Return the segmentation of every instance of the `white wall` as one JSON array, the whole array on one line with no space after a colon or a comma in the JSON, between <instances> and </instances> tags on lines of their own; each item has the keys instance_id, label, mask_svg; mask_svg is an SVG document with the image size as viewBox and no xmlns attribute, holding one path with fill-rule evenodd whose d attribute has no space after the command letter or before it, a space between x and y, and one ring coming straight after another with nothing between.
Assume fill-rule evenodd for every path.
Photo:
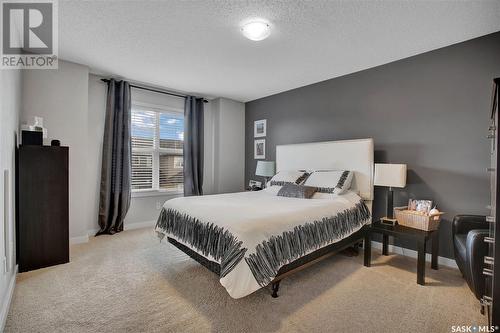
<instances>
[{"instance_id":1,"label":"white wall","mask_svg":"<svg viewBox=\"0 0 500 333\"><path fill-rule=\"evenodd\" d=\"M44 125L48 129L49 139L45 141L50 144L50 139L59 139L61 144L70 146L70 237L73 242L84 241L98 229L97 218L98 214L100 174L106 100L106 84L100 81L100 77L90 74L88 68L84 66L60 60L59 70L35 70L25 71L23 78L24 96L21 117L21 121L29 121L32 116L40 116L44 118ZM220 98L205 104L205 129L204 194L242 191L244 187L244 103ZM124 223L125 228L141 226L146 222L150 224L157 219L162 203L176 196L169 195L132 197L131 206ZM185 105L183 99L146 91L132 89L132 100L149 104L160 105L183 109Z\"/></svg>"},{"instance_id":2,"label":"white wall","mask_svg":"<svg viewBox=\"0 0 500 333\"><path fill-rule=\"evenodd\" d=\"M213 101L214 127L214 145L215 149L214 158L214 192L219 193L239 192L244 190L245 139L245 107L244 103L239 102L223 98L218 98Z\"/></svg>"},{"instance_id":3,"label":"white wall","mask_svg":"<svg viewBox=\"0 0 500 333\"><path fill-rule=\"evenodd\" d=\"M20 122L31 123L34 116L44 117L44 125L48 130L48 139L43 143L50 144L51 139L59 139L62 145L69 146L70 182L70 236L73 241L85 241L97 228L100 172L106 98L106 85L101 82L99 77L89 74L89 69L85 66L60 60L58 70L50 70L0 71L0 220L3 224L0 233L0 331L8 311L7 305L15 280L15 173L15 146ZM243 103L220 98L205 104L205 127L204 194L240 191L244 189L244 141L245 107ZM161 205L173 196L133 197L130 210L125 220L125 227L146 225L157 218ZM183 100L169 97L164 95L134 90L132 96L134 100L152 104L159 104L183 108ZM4 170L8 170L8 204L4 208ZM7 264L4 270L4 256Z\"/></svg>"},{"instance_id":4,"label":"white wall","mask_svg":"<svg viewBox=\"0 0 500 333\"><path fill-rule=\"evenodd\" d=\"M245 107L244 103L220 98L205 103L204 122L204 181L203 186L204 194L235 192L244 190L244 161L245 151L244 145ZM106 86L98 76L90 75L89 84L89 113L91 121L89 123L90 136L89 145L89 163L93 171L89 178L98 180L100 176L100 169L102 138L106 101ZM180 196L178 195L154 195L152 196L133 196L130 208L124 222L124 227L133 226L139 226L156 221L164 201ZM184 109L184 100L175 97L142 90L132 89L132 101L143 103L170 107L180 109ZM92 216L97 216L99 192L99 185L97 181L93 186L92 190L95 200L91 204ZM89 226L89 231L97 228L97 221Z\"/></svg>"},{"instance_id":5,"label":"white wall","mask_svg":"<svg viewBox=\"0 0 500 333\"><path fill-rule=\"evenodd\" d=\"M89 162L88 148L89 130L88 124L89 120L88 106L89 72L87 67L70 62L60 61L58 70L26 70L23 74L23 100L21 116L21 123L31 123L32 116L40 116L44 118L44 125L48 130L48 139L43 143L50 144L51 139L57 139L61 141L61 145L69 147L69 228L70 237L78 237L86 235L87 231L88 221L96 218L90 214L90 187L92 183L89 170L93 167Z\"/></svg>"},{"instance_id":6,"label":"white wall","mask_svg":"<svg viewBox=\"0 0 500 333\"><path fill-rule=\"evenodd\" d=\"M102 146L105 120L106 94L105 84L96 76L90 74L88 82L88 132L87 136L88 170L89 195L90 199L89 204L89 212L90 218L85 225L85 229L89 235L98 231L98 216L99 202L101 167Z\"/></svg>"},{"instance_id":7,"label":"white wall","mask_svg":"<svg viewBox=\"0 0 500 333\"><path fill-rule=\"evenodd\" d=\"M1 223L0 234L0 330L2 332L8 310L8 306L13 289L15 280L15 268L16 264L15 249L15 158L15 150L21 105L22 75L20 70L0 70L0 219ZM7 171L8 176L4 182L4 172Z\"/></svg>"},{"instance_id":8,"label":"white wall","mask_svg":"<svg viewBox=\"0 0 500 333\"><path fill-rule=\"evenodd\" d=\"M89 178L98 180L100 176L100 172L106 101L106 84L103 83L98 76L90 75L89 84L89 138L89 162L92 172ZM131 205L124 222L124 227L132 226L141 226L145 222L149 222L156 221L161 207L166 200L179 196L170 194L171 195L133 196L131 201ZM204 171L205 179L203 187L205 193L212 193L213 189L213 173L212 169L213 161L212 135L213 131L212 129L211 102L205 104L205 150ZM142 103L180 109L184 109L184 100L180 98L142 90L132 89L132 101ZM92 192L95 198L91 204L91 211L96 217L98 210L99 186L98 181L92 184ZM97 228L97 222L88 225L89 230L93 230Z\"/></svg>"}]
</instances>

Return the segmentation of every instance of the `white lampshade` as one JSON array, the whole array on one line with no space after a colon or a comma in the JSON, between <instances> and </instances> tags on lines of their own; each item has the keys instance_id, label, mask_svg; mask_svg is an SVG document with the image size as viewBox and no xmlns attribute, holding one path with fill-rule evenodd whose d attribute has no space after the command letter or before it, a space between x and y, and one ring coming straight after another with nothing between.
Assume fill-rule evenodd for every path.
<instances>
[{"instance_id":1,"label":"white lampshade","mask_svg":"<svg viewBox=\"0 0 500 333\"><path fill-rule=\"evenodd\" d=\"M384 164L376 163L375 168L374 185L379 186L404 188L406 184L407 166L406 164Z\"/></svg>"},{"instance_id":2,"label":"white lampshade","mask_svg":"<svg viewBox=\"0 0 500 333\"><path fill-rule=\"evenodd\" d=\"M275 162L273 161L257 161L256 171L255 173L257 176L270 177L274 176L275 172Z\"/></svg>"}]
</instances>

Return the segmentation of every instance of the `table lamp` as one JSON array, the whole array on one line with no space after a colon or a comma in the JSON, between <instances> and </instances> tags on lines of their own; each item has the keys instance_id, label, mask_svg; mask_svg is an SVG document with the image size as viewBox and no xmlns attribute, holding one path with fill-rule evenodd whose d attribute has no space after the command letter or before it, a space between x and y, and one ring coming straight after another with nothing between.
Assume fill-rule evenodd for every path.
<instances>
[{"instance_id":1,"label":"table lamp","mask_svg":"<svg viewBox=\"0 0 500 333\"><path fill-rule=\"evenodd\" d=\"M268 177L270 177L274 176L275 172L275 162L273 161L257 161L256 172L254 173L258 176L261 176L265 178L265 181L263 187L264 189L268 180Z\"/></svg>"},{"instance_id":2,"label":"table lamp","mask_svg":"<svg viewBox=\"0 0 500 333\"><path fill-rule=\"evenodd\" d=\"M375 163L374 185L388 187L387 196L387 209L386 216L380 219L381 221L389 224L395 225L396 221L393 216L393 187L404 188L406 184L407 166L406 164L385 164Z\"/></svg>"}]
</instances>

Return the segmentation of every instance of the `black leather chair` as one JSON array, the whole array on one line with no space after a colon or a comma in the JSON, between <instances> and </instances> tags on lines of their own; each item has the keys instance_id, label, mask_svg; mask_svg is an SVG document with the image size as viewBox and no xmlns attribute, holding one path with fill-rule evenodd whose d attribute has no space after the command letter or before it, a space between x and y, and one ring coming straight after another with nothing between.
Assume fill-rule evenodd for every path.
<instances>
[{"instance_id":1,"label":"black leather chair","mask_svg":"<svg viewBox=\"0 0 500 333\"><path fill-rule=\"evenodd\" d=\"M488 230L489 226L485 216L473 215L458 215L454 217L452 228L454 247L455 260L461 272L477 299L481 299L485 293L485 277L482 272L484 267L484 256L488 254L488 244L484 242L484 238L488 236Z\"/></svg>"}]
</instances>

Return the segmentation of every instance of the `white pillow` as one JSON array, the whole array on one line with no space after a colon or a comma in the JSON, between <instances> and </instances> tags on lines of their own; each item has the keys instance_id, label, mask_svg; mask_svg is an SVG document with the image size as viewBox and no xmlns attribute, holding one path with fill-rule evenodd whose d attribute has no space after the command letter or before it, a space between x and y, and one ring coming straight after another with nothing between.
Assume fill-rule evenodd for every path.
<instances>
[{"instance_id":1,"label":"white pillow","mask_svg":"<svg viewBox=\"0 0 500 333\"><path fill-rule=\"evenodd\" d=\"M276 185L281 186L286 183L288 183L301 184L304 180L309 174L308 173L304 171L295 170L292 170L288 171L280 171L275 175L272 177L269 183L271 186Z\"/></svg>"},{"instance_id":2,"label":"white pillow","mask_svg":"<svg viewBox=\"0 0 500 333\"><path fill-rule=\"evenodd\" d=\"M353 172L346 170L342 170L338 171L316 171L310 175L305 182L304 185L309 186L313 186L318 188L317 192L324 193L329 193L342 194L350 189L353 176Z\"/></svg>"}]
</instances>

